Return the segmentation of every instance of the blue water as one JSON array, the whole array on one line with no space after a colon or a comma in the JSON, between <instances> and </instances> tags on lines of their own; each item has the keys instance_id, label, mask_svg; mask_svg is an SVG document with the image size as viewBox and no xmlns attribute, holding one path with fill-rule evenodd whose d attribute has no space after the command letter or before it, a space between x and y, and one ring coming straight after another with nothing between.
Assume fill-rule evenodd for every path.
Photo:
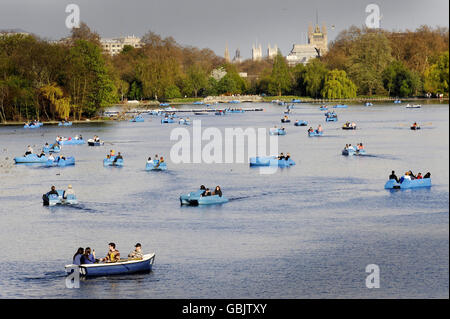
<instances>
[{"instance_id":1,"label":"blue water","mask_svg":"<svg viewBox=\"0 0 450 319\"><path fill-rule=\"evenodd\" d=\"M146 115L144 123L116 122L101 124L75 124L70 127L45 126L35 130L26 130L20 127L0 127L0 240L3 250L0 259L0 298L449 298L449 106L444 104L423 104L422 109L406 109L404 105L380 104L370 107L352 105L347 109L336 109L340 121L326 123L318 105L300 104L289 116L293 122L284 124L288 135L279 137L279 152L290 152L297 165L266 176L244 164L173 164L168 154L174 142L169 139L171 130L177 127L192 128L175 124L160 124L160 118ZM156 252L154 270L149 274L97 278L82 281L80 289L65 289L64 269L79 246L95 248L98 257L103 257L111 240L125 256L137 242L142 243L144 252ZM86 139L98 134L106 142L104 147L65 146L61 154L76 157L76 166L63 168L13 165L13 157L22 155L30 143L37 151L43 143L53 141L56 135L72 136L82 134ZM201 119L203 128L268 128L280 125L284 107L268 104L240 104L239 107L264 107L266 111L222 116L196 116L189 114L190 119ZM391 170L400 174L410 168L414 173L431 171L433 184L432 188L389 192L382 188ZM180 207L179 196L195 189L202 184L212 187L220 185L230 202L221 206L203 207ZM69 183L73 185L80 204L75 207L43 207L41 197L53 185L64 189ZM166 156L168 172L145 172L146 158L155 154ZM380 289L367 289L365 268L369 263L380 266ZM343 157L340 152L345 144L364 142L369 157ZM123 168L103 167L102 160L110 149L122 152L125 164ZM309 138L306 133L307 127L294 127L295 119L308 121L312 127L322 124L325 136ZM358 130L345 132L340 126L347 120L357 122ZM423 126L421 131L411 131L408 126L416 120Z\"/></svg>"}]
</instances>

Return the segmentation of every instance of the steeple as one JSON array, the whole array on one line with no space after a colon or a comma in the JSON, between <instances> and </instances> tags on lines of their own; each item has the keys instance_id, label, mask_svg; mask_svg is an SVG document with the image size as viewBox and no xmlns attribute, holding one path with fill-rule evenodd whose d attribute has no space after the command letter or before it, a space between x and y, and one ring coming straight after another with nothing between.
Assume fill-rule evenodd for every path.
<instances>
[{"instance_id":1,"label":"steeple","mask_svg":"<svg viewBox=\"0 0 450 319\"><path fill-rule=\"evenodd\" d=\"M228 48L228 44L226 44L225 52L224 57L226 62L230 62L230 57Z\"/></svg>"}]
</instances>

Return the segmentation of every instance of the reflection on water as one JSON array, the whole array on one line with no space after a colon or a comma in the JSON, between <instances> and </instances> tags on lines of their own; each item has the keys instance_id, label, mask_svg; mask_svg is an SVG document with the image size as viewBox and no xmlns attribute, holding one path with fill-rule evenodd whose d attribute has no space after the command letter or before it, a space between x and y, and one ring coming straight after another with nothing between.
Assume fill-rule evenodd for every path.
<instances>
[{"instance_id":1,"label":"reflection on water","mask_svg":"<svg viewBox=\"0 0 450 319\"><path fill-rule=\"evenodd\" d=\"M45 126L33 132L16 127L0 127L0 239L7 252L0 257L0 298L11 298L318 298L448 297L448 216L449 174L448 105L427 105L415 111L392 105L356 106L337 110L339 122L326 122L317 105L302 104L289 115L293 123L286 123L287 135L279 137L279 152L290 152L297 165L266 176L244 164L174 164L170 162L170 131L179 124L161 124L158 117L145 116L144 123L116 122L101 124L74 125L70 127ZM64 268L79 246L95 248L98 257L103 257L110 241L115 242L122 255L126 256L137 242L142 243L144 252L156 252L154 270L149 274L95 278L82 281L80 289L65 289ZM29 143L36 150L59 135L72 136L80 133L87 138L98 134L106 143L103 147L65 146L60 154L76 157L76 166L47 168L12 164L12 158L21 156ZM228 127L269 128L279 124L284 108L265 103L266 111L222 116L201 116L203 129L213 126L223 130ZM179 196L195 189L202 184L211 188L219 184L230 203L212 207L180 207ZM414 172L432 172L433 188L387 191L382 188L392 169L399 174L410 169ZM41 197L53 184L62 189L71 183L80 203L72 207L42 207ZM381 288L368 290L365 286L365 266L372 263L379 265L381 272ZM145 160L154 154L165 155L169 171L145 172ZM103 167L102 159L111 148L124 155L124 168ZM368 156L344 157L340 153L345 144L364 142ZM324 127L324 137L307 138L306 129L319 124ZM341 131L342 122L356 121L358 129L354 131ZM421 131L411 131L408 126L415 121L426 124ZM309 121L308 127L293 126L296 119Z\"/></svg>"}]
</instances>

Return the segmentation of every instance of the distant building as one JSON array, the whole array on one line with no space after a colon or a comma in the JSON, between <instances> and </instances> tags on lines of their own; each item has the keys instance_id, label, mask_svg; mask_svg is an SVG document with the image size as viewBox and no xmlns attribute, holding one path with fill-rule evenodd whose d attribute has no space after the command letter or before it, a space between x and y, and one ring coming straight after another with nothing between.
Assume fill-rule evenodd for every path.
<instances>
[{"instance_id":1,"label":"distant building","mask_svg":"<svg viewBox=\"0 0 450 319\"><path fill-rule=\"evenodd\" d=\"M276 44L274 47L271 47L270 43L269 43L267 51L267 55L269 59L273 59L278 53L278 48Z\"/></svg>"},{"instance_id":2,"label":"distant building","mask_svg":"<svg viewBox=\"0 0 450 319\"><path fill-rule=\"evenodd\" d=\"M294 44L292 50L286 58L289 66L293 66L300 63L307 64L310 59L321 56L327 52L328 50L327 32L325 23L320 30L318 23L313 30L311 23L308 28L308 44Z\"/></svg>"},{"instance_id":3,"label":"distant building","mask_svg":"<svg viewBox=\"0 0 450 319\"><path fill-rule=\"evenodd\" d=\"M235 53L235 55L232 62L235 63L240 63L242 62L242 58L241 57L239 48L238 48Z\"/></svg>"},{"instance_id":4,"label":"distant building","mask_svg":"<svg viewBox=\"0 0 450 319\"><path fill-rule=\"evenodd\" d=\"M228 45L227 43L225 50L224 57L226 62L229 63L230 61L230 56L228 46Z\"/></svg>"},{"instance_id":5,"label":"distant building","mask_svg":"<svg viewBox=\"0 0 450 319\"><path fill-rule=\"evenodd\" d=\"M115 38L102 38L100 41L104 51L110 54L110 55L114 55L120 53L126 45L133 47L134 48L138 48L142 47L142 43L140 38L136 37L133 35L134 36L130 36Z\"/></svg>"},{"instance_id":6,"label":"distant building","mask_svg":"<svg viewBox=\"0 0 450 319\"><path fill-rule=\"evenodd\" d=\"M253 45L252 48L252 60L254 61L258 61L262 60L263 56L262 54L262 50L261 43L259 46Z\"/></svg>"}]
</instances>

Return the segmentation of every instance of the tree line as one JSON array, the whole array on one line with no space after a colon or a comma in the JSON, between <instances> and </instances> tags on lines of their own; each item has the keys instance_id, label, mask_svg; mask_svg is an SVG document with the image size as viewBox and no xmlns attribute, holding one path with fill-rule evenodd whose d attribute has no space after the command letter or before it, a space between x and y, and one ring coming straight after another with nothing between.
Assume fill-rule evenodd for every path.
<instances>
[{"instance_id":1,"label":"tree line","mask_svg":"<svg viewBox=\"0 0 450 319\"><path fill-rule=\"evenodd\" d=\"M210 95L253 94L262 94L274 96L291 95L306 97L334 99L376 95L398 97L422 96L427 93L448 95L449 64L448 41L448 29L423 26L414 31L394 32L354 27L342 31L330 45L327 53L319 58L312 59L306 65L300 64L290 67L280 52L275 58L258 61L247 60L237 64L229 64L211 50L179 45L172 37L164 38L152 32L145 34L142 39L142 48L127 46L118 54L111 56L103 51L98 34L82 23L80 28L72 30L69 37L57 42L49 42L32 35L0 35L0 122L39 119L49 120L69 118L78 119L94 117L103 107L126 100L152 100L165 101L176 98L193 97L198 98ZM223 77L212 77L213 70L222 70ZM241 77L240 72L246 72L248 77Z\"/></svg>"}]
</instances>

